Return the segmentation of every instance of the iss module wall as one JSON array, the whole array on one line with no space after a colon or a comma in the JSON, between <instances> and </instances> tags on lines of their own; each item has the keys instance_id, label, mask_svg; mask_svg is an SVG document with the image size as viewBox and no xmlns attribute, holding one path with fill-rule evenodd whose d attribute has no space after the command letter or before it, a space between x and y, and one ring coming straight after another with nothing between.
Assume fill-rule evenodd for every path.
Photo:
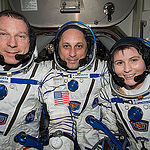
<instances>
[{"instance_id":1,"label":"iss module wall","mask_svg":"<svg viewBox=\"0 0 150 150\"><path fill-rule=\"evenodd\" d=\"M38 51L40 51L48 44L52 41L54 37L55 29L58 29L60 26L69 21L81 21L85 23L92 28L98 40L102 44L104 49L110 49L113 44L119 39L123 36L125 36L123 31L117 29L115 26L125 20L129 15L133 9L136 3L136 0L91 0L37 0L8 0L10 7L14 10L18 11L27 17L27 18L33 27L38 28L39 33L37 37L37 43Z\"/></svg>"}]
</instances>

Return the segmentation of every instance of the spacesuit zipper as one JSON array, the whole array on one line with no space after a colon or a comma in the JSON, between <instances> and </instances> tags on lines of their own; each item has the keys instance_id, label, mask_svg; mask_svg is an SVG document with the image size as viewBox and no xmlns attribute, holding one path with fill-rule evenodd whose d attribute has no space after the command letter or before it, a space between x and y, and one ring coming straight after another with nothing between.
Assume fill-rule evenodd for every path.
<instances>
[{"instance_id":1,"label":"spacesuit zipper","mask_svg":"<svg viewBox=\"0 0 150 150\"><path fill-rule=\"evenodd\" d=\"M147 150L149 149L145 148L144 143L144 141L141 141L142 146L141 150Z\"/></svg>"},{"instance_id":2,"label":"spacesuit zipper","mask_svg":"<svg viewBox=\"0 0 150 150\"><path fill-rule=\"evenodd\" d=\"M10 122L8 126L6 131L5 132L4 136L6 136L12 127L16 119L22 104L23 104L24 101L26 97L31 86L29 83L26 87L24 92L18 104L17 105L16 109ZM34 68L30 77L31 80L32 76L33 78L35 74L39 65L40 64L36 64Z\"/></svg>"}]
</instances>

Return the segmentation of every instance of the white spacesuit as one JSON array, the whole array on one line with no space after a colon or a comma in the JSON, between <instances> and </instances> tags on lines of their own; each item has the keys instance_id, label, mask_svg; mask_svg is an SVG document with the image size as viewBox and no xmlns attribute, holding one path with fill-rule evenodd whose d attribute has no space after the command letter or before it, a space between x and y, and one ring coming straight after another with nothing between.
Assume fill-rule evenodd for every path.
<instances>
[{"instance_id":1,"label":"white spacesuit","mask_svg":"<svg viewBox=\"0 0 150 150\"><path fill-rule=\"evenodd\" d=\"M8 73L7 71L4 75L4 71L0 71L1 76L0 77L0 82L2 82L0 85L0 89L2 90L1 95L3 95L4 88L2 87L4 86L6 90L6 96L0 100L0 145L1 145L0 149L5 150L3 149L7 150L14 149L14 150L19 149L23 146L18 143L14 142L14 138L18 133L23 132L24 132L34 137L38 137L39 135L39 124L41 113L41 103L39 102L38 91L38 85L36 85L36 81L41 79L41 71L45 72L44 71L44 68L45 64L40 64L35 72L35 75L32 77L30 76L34 74L34 71L33 71L37 64L30 61L24 68L14 69L17 71L13 71L13 67ZM9 80L13 81L14 78L21 79L30 79L25 81L21 81L17 83L11 83ZM10 77L7 76L7 73L10 74L10 73L15 74ZM27 81L31 85L26 85ZM29 80L33 78L33 82ZM26 82L24 85L23 82Z\"/></svg>"},{"instance_id":2,"label":"white spacesuit","mask_svg":"<svg viewBox=\"0 0 150 150\"><path fill-rule=\"evenodd\" d=\"M45 149L57 149L68 150L79 149L77 142L82 150L91 149L92 147L100 138L97 130L94 130L91 126L87 124L85 120L86 116L90 114L100 119L100 114L98 104L98 99L97 95L101 87L101 83L107 82L104 76L107 72L106 62L101 61L95 59L96 41L94 41L87 53L91 56L88 61L88 63L76 70L67 70L63 68L59 62L58 53L55 48L55 55L54 53L55 62L52 62L52 70L48 73L43 82L41 86L41 90L43 94L43 100L47 105L47 107L50 118L49 132L50 136L50 142L48 147L45 147ZM75 23L79 23L78 25L86 25L81 22L76 22L72 21L62 26L58 34L62 31L66 31L71 25ZM95 37L92 31L93 36Z\"/></svg>"},{"instance_id":3,"label":"white spacesuit","mask_svg":"<svg viewBox=\"0 0 150 150\"><path fill-rule=\"evenodd\" d=\"M122 40L115 45L114 46L110 52L110 54L114 52L119 46L123 46L126 45L135 47L138 51L140 55L141 54L146 66L146 70L140 75L135 78L136 82L140 82L144 81L143 85L138 89L128 90L123 86L125 82L121 79L123 78L118 77L114 71L113 67L113 63L109 60L108 64L111 75L110 76L110 85L105 86L100 90L99 101L100 105L101 103L102 118L102 122L114 133L122 132L120 136L120 140L123 136L126 136L130 144L129 149L140 150L146 150L150 149L150 128L149 124L150 120L149 116L150 110L149 104L150 102L150 77L149 73L150 61L150 48L147 43L148 42L141 39L133 38L128 38ZM122 124L123 128L118 125ZM117 126L116 124L117 121Z\"/></svg>"},{"instance_id":4,"label":"white spacesuit","mask_svg":"<svg viewBox=\"0 0 150 150\"><path fill-rule=\"evenodd\" d=\"M35 47L35 43L36 39L34 33L29 33L30 39L30 44L29 51L27 54L23 55L23 62L18 66L17 67L12 65L8 70L5 70L7 66L7 65L2 66L1 64L0 67L0 149L3 150L16 150L23 149L24 146L19 143L18 141L14 141L15 136L21 132L24 132L32 136L37 138L39 135L39 125L41 114L41 107L42 105L39 99L38 91L39 83L38 81L40 81L44 73L44 69L48 71L49 65L46 69L46 64L44 63L38 64L34 62L34 54L33 54ZM14 14L17 12L10 11L6 11L2 13L9 13L9 12ZM5 63L3 61L3 57L1 54L1 63Z\"/></svg>"}]
</instances>

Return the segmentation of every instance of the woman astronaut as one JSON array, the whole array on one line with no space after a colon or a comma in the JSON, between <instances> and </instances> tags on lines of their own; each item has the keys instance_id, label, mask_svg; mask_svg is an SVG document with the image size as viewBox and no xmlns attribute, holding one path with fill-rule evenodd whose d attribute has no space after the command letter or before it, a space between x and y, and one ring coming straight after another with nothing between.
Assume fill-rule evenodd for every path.
<instances>
[{"instance_id":1,"label":"woman astronaut","mask_svg":"<svg viewBox=\"0 0 150 150\"><path fill-rule=\"evenodd\" d=\"M139 38L131 37L125 37L115 43L113 47L111 48L108 61L108 66L110 74L110 84L103 87L100 91L99 102L101 106L102 116L102 122L111 130L116 133L122 129L119 125L123 126L124 130L128 137L127 138L130 144L129 149L140 150L146 150L150 149L150 124L149 126L150 118L149 116L150 112L150 77L149 73L150 69L150 47L147 41Z\"/></svg>"},{"instance_id":2,"label":"woman astronaut","mask_svg":"<svg viewBox=\"0 0 150 150\"><path fill-rule=\"evenodd\" d=\"M52 62L52 70L45 77L41 86L41 91L43 94L43 99L44 103L46 103L50 118L49 131L50 135L50 139L49 146L45 147L45 149L58 149L67 150L80 149L90 149L96 143L96 139L99 140L99 136L98 131L95 130L85 122L85 118L89 113L98 118L100 117L97 98L98 91L100 90L101 85L100 83L105 81L104 74L107 73L106 67L106 63L102 61L95 59L96 47L96 41L95 36L92 30L85 24L81 22L77 21L72 21L63 25L57 33L54 43L54 60L56 60ZM79 147L76 146L76 140L78 141Z\"/></svg>"}]
</instances>

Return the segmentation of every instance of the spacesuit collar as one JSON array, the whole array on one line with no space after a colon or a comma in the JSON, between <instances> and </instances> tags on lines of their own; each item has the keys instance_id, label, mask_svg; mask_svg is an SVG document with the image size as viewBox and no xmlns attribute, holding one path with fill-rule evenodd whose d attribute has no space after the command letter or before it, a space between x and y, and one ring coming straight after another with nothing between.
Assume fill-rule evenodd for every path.
<instances>
[{"instance_id":1,"label":"spacesuit collar","mask_svg":"<svg viewBox=\"0 0 150 150\"><path fill-rule=\"evenodd\" d=\"M28 61L22 64L21 64L18 66L10 68L10 70L9 71L5 71L4 67L6 66L1 66L0 64L0 75L7 76L11 76L22 72L26 73L31 67L33 63L34 58L33 54L31 58L29 61Z\"/></svg>"},{"instance_id":2,"label":"spacesuit collar","mask_svg":"<svg viewBox=\"0 0 150 150\"><path fill-rule=\"evenodd\" d=\"M113 95L121 97L127 99L139 99L139 97L143 97L142 98L148 94L150 93L150 85L148 86L149 88L148 88L144 91L139 92L136 94L131 94L133 95L129 94L126 94L124 90L124 89L119 86L113 81L112 77L110 77L110 84L112 91ZM145 77L149 79L150 77L150 75L147 75L149 76Z\"/></svg>"},{"instance_id":3,"label":"spacesuit collar","mask_svg":"<svg viewBox=\"0 0 150 150\"><path fill-rule=\"evenodd\" d=\"M96 60L95 58L92 63L88 66L84 68L82 67L77 68L79 69L68 71L70 70L67 71L66 69L66 71L60 67L54 62L56 61L53 61L52 66L53 69L56 69L62 72L71 73L78 73L82 72L86 70L91 70L92 69L94 64L95 64ZM82 70L82 68L83 68L83 69ZM79 71L78 72L78 70L79 70Z\"/></svg>"}]
</instances>

